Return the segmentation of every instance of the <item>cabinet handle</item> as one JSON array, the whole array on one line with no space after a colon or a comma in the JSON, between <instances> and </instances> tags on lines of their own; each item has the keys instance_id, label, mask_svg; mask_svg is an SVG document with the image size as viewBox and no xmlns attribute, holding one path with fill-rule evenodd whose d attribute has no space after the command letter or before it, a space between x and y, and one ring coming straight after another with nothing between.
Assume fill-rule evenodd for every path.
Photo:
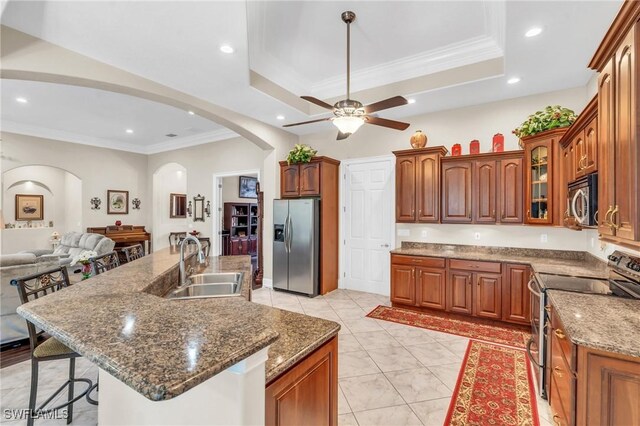
<instances>
[{"instance_id":1,"label":"cabinet handle","mask_svg":"<svg viewBox=\"0 0 640 426\"><path fill-rule=\"evenodd\" d=\"M621 226L617 224L617 220L613 218L615 217L615 216L619 211L619 207L617 204L612 212L610 218L610 227L616 230L618 230Z\"/></svg>"},{"instance_id":2,"label":"cabinet handle","mask_svg":"<svg viewBox=\"0 0 640 426\"><path fill-rule=\"evenodd\" d=\"M492 218L494 218L495 220L496 214L496 213L494 209L492 213Z\"/></svg>"},{"instance_id":3,"label":"cabinet handle","mask_svg":"<svg viewBox=\"0 0 640 426\"><path fill-rule=\"evenodd\" d=\"M560 416L556 414L554 414L553 417L553 421L556 426L561 426L561 424L559 420L560 418Z\"/></svg>"},{"instance_id":4,"label":"cabinet handle","mask_svg":"<svg viewBox=\"0 0 640 426\"><path fill-rule=\"evenodd\" d=\"M471 212L469 212L468 217L470 219L471 219L471 215L472 217Z\"/></svg>"},{"instance_id":5,"label":"cabinet handle","mask_svg":"<svg viewBox=\"0 0 640 426\"><path fill-rule=\"evenodd\" d=\"M412 279L416 278L415 277L415 269L412 269Z\"/></svg>"},{"instance_id":6,"label":"cabinet handle","mask_svg":"<svg viewBox=\"0 0 640 426\"><path fill-rule=\"evenodd\" d=\"M422 209L419 209L419 211L418 216L422 216Z\"/></svg>"},{"instance_id":7,"label":"cabinet handle","mask_svg":"<svg viewBox=\"0 0 640 426\"><path fill-rule=\"evenodd\" d=\"M560 378L564 377L563 376L562 373L562 369L560 367L556 366L555 365L554 370L555 374Z\"/></svg>"},{"instance_id":8,"label":"cabinet handle","mask_svg":"<svg viewBox=\"0 0 640 426\"><path fill-rule=\"evenodd\" d=\"M527 210L527 218L530 218L530 210Z\"/></svg>"},{"instance_id":9,"label":"cabinet handle","mask_svg":"<svg viewBox=\"0 0 640 426\"><path fill-rule=\"evenodd\" d=\"M613 209L613 207L614 206L610 205L606 213L605 212L604 220L604 224L610 227L611 227L611 225L609 221L608 216L612 213Z\"/></svg>"},{"instance_id":10,"label":"cabinet handle","mask_svg":"<svg viewBox=\"0 0 640 426\"><path fill-rule=\"evenodd\" d=\"M564 339L567 337L561 329L556 329L555 328L554 333L559 339Z\"/></svg>"},{"instance_id":11,"label":"cabinet handle","mask_svg":"<svg viewBox=\"0 0 640 426\"><path fill-rule=\"evenodd\" d=\"M551 307L550 305L546 305L544 308L545 311L549 313L551 312Z\"/></svg>"}]
</instances>

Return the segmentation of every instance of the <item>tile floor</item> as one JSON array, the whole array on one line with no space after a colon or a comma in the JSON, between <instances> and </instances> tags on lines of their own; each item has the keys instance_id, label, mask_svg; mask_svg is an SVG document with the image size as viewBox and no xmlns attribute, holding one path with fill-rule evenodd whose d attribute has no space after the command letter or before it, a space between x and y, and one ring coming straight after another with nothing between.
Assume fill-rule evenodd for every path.
<instances>
[{"instance_id":1,"label":"tile floor","mask_svg":"<svg viewBox=\"0 0 640 426\"><path fill-rule=\"evenodd\" d=\"M366 318L366 314L380 304L390 304L387 297L368 293L340 290L312 299L262 288L253 292L253 302L335 321L342 325L339 338L339 425L373 426L378 425L442 425L446 414L468 342L467 338L374 319ZM5 420L5 409L27 407L30 378L30 361L0 370L0 393L2 413L1 423L9 425L25 424L23 422ZM47 383L64 383L67 365L64 361L55 361L41 367L41 396L49 396L56 387ZM97 425L97 408L83 401L74 408L74 425ZM83 359L79 359L77 367L78 375L95 380L98 369ZM543 400L539 405L541 426L551 426L548 404ZM39 420L36 425L64 425L65 421Z\"/></svg>"}]
</instances>

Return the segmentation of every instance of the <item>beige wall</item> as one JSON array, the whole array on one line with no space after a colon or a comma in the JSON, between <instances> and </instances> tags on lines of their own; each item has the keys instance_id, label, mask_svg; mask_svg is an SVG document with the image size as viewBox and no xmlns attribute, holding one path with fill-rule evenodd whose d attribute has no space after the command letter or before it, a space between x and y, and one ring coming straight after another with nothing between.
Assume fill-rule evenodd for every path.
<instances>
[{"instance_id":1,"label":"beige wall","mask_svg":"<svg viewBox=\"0 0 640 426\"><path fill-rule=\"evenodd\" d=\"M88 227L112 225L117 220L121 220L124 224L149 225L148 220L151 205L147 190L147 156L133 153L76 144L54 140L3 132L1 136L3 157L1 163L3 172L25 165L47 165L66 170L82 180L82 191L75 196L81 199L82 217L79 227L83 230ZM141 210L133 210L129 204L129 215L108 215L106 199L108 189L129 190L129 200L137 197L141 199ZM91 210L90 199L98 196L102 201L101 210ZM42 241L43 248L48 247L48 241ZM60 233L68 230L55 228Z\"/></svg>"},{"instance_id":2,"label":"beige wall","mask_svg":"<svg viewBox=\"0 0 640 426\"><path fill-rule=\"evenodd\" d=\"M223 202L225 203L229 202L234 203L255 203L258 199L239 198L239 176L229 176L222 179L223 189L222 187ZM257 177L257 175L249 173L242 176Z\"/></svg>"}]
</instances>

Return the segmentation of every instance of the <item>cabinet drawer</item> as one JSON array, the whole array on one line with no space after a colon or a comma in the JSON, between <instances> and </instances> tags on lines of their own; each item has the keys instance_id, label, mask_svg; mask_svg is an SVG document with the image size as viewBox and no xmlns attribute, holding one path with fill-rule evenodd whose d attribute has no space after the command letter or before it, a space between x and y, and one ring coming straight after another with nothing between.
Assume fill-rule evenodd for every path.
<instances>
[{"instance_id":1,"label":"cabinet drawer","mask_svg":"<svg viewBox=\"0 0 640 426\"><path fill-rule=\"evenodd\" d=\"M572 426L568 416L566 411L567 409L562 405L564 401L559 396L561 391L559 390L558 385L555 379L555 376L551 376L550 390L551 394L550 396L551 414L552 418L551 420L554 425L559 426Z\"/></svg>"},{"instance_id":2,"label":"cabinet drawer","mask_svg":"<svg viewBox=\"0 0 640 426\"><path fill-rule=\"evenodd\" d=\"M558 348L561 352L567 365L574 369L573 361L574 345L566 334L557 314L552 309L551 322L551 337L552 345L557 344Z\"/></svg>"},{"instance_id":3,"label":"cabinet drawer","mask_svg":"<svg viewBox=\"0 0 640 426\"><path fill-rule=\"evenodd\" d=\"M564 412L564 416L569 424L571 424L572 413L575 411L573 405L574 385L575 381L573 372L568 362L560 345L560 339L553 335L551 337L551 358L550 375L555 385L552 389L551 400L560 403Z\"/></svg>"},{"instance_id":4,"label":"cabinet drawer","mask_svg":"<svg viewBox=\"0 0 640 426\"><path fill-rule=\"evenodd\" d=\"M418 256L396 255L395 254L391 256L391 263L395 264L419 266L435 268L445 268L445 259L443 258L428 257Z\"/></svg>"},{"instance_id":5,"label":"cabinet drawer","mask_svg":"<svg viewBox=\"0 0 640 426\"><path fill-rule=\"evenodd\" d=\"M465 260L451 259L449 265L451 269L463 270L501 273L501 263L476 261Z\"/></svg>"}]
</instances>

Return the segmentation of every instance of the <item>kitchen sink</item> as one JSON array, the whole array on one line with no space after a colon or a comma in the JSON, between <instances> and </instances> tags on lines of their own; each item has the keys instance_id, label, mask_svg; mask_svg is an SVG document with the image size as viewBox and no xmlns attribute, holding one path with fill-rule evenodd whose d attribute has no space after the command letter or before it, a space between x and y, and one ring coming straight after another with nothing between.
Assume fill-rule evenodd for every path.
<instances>
[{"instance_id":1,"label":"kitchen sink","mask_svg":"<svg viewBox=\"0 0 640 426\"><path fill-rule=\"evenodd\" d=\"M175 289L168 294L165 298L172 299L186 299L241 296L241 293L244 273L210 273L208 274L197 274L189 277L190 284Z\"/></svg>"}]
</instances>

